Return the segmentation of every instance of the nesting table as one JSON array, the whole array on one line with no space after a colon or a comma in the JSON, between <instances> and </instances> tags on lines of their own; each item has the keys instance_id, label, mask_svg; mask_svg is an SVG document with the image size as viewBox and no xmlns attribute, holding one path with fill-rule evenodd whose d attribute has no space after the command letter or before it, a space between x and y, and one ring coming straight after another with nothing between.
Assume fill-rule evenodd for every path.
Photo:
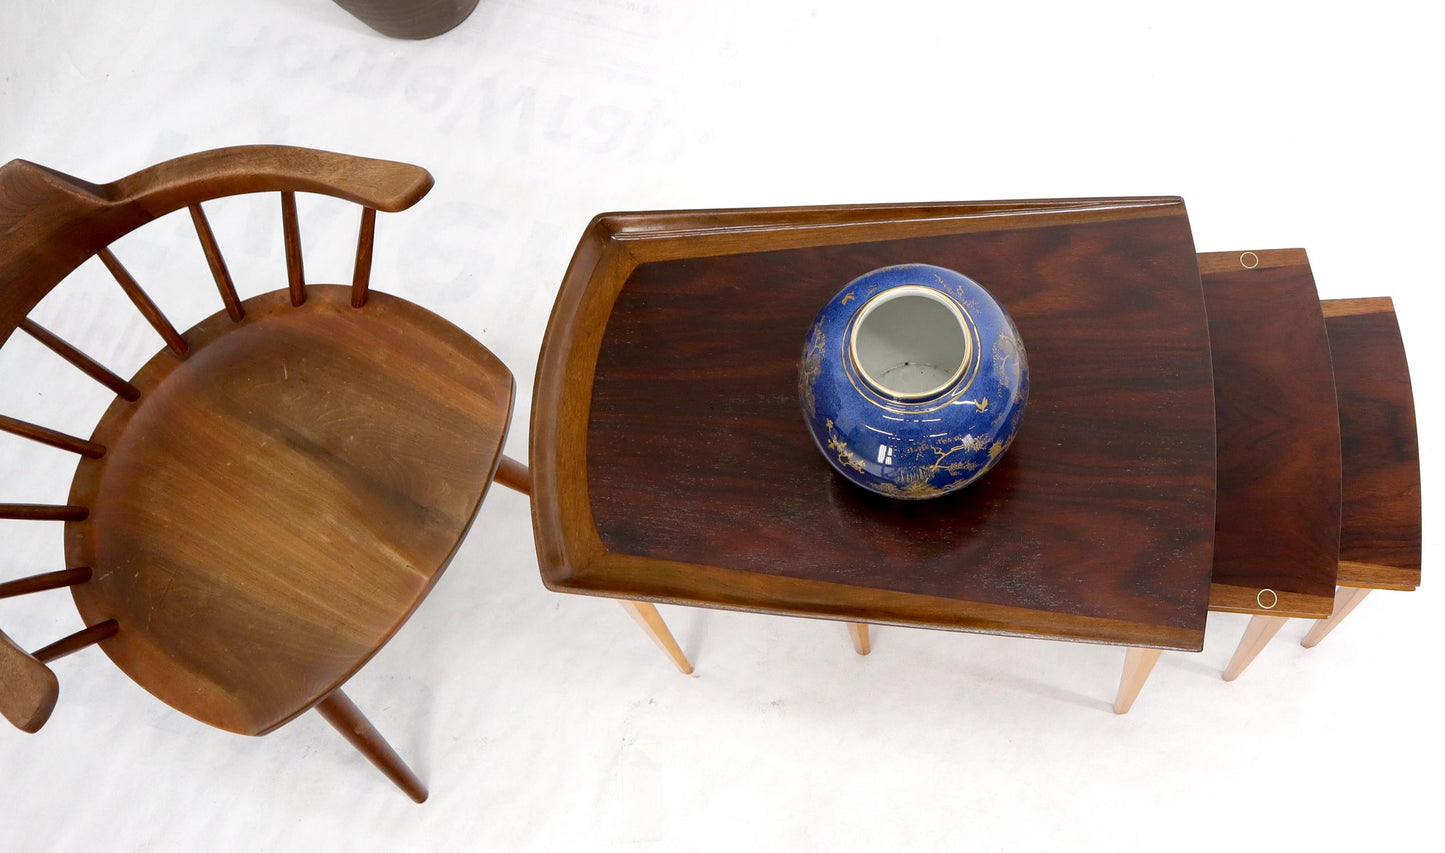
<instances>
[{"instance_id":1,"label":"nesting table","mask_svg":"<svg viewBox=\"0 0 1445 853\"><path fill-rule=\"evenodd\" d=\"M1338 556L1340 455L1338 427L1312 425L1335 407L1323 321L1302 251L1196 256L1183 201L1161 197L616 214L597 216L583 236L557 298L540 357L532 415L533 516L542 577L549 589L642 602L664 602L821 618L1117 644L1139 649L1199 651L1209 608L1319 618L1330 614ZM797 364L817 309L851 279L879 267L913 261L956 269L985 285L1012 315L1028 351L1032 396L1015 444L990 475L965 490L928 502L893 501L858 489L837 476L812 444L796 400ZM1294 368L1302 375L1280 400L1257 377ZM1215 413L1219 348L1230 352L1230 392ZM1273 556L1299 544L1309 557L1281 572ZM1125 669L1140 684L1153 660L1133 652ZM1264 554L1252 544L1283 529L1293 531ZM658 639L656 611L634 610ZM1215 457L1223 443L1255 450ZM1250 290L1271 294L1263 315ZM1290 496L1303 500L1303 513L1291 514ZM1302 331L1292 321L1314 311Z\"/></svg>"}]
</instances>

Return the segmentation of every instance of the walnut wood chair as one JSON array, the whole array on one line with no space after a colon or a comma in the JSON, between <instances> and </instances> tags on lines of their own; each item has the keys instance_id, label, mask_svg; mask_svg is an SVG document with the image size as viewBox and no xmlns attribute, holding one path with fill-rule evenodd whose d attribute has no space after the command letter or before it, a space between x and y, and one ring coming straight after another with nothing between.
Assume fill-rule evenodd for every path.
<instances>
[{"instance_id":1,"label":"walnut wood chair","mask_svg":"<svg viewBox=\"0 0 1445 853\"><path fill-rule=\"evenodd\" d=\"M1338 585L1330 617L1318 621L1301 642L1306 648L1314 647L1349 615L1372 589L1415 590L1420 583L1422 526L1417 432L1408 365L1392 301L1388 298L1325 300L1321 302L1333 361L1342 449L1342 513L1339 544ZM1237 678L1289 619L1281 616L1255 615L1224 674L1226 681Z\"/></svg>"},{"instance_id":2,"label":"walnut wood chair","mask_svg":"<svg viewBox=\"0 0 1445 853\"><path fill-rule=\"evenodd\" d=\"M368 289L376 211L406 210L429 191L433 178L419 167L295 148L251 146L205 152L163 163L110 184L94 185L18 159L0 169L0 345L20 329L117 395L87 440L6 417L0 429L80 456L66 505L0 504L0 518L65 523L65 568L0 584L0 598L69 586L85 628L31 654L0 633L0 713L25 732L38 731L56 706L58 684L51 662L95 643L135 682L169 705L205 723L240 734L264 735L313 707L398 786L420 803L428 791L340 689L400 627L433 586L457 549L493 480L525 491L527 468L500 454L510 421L514 382L498 358L458 328L405 300ZM133 376L124 380L28 317L33 307L76 267L97 255L166 345ZM165 214L187 208L225 308L183 333L177 331L108 247L125 234ZM201 203L221 196L279 192L289 286L246 300L239 299ZM306 284L303 269L295 193L327 194L362 206L354 277L350 286Z\"/></svg>"}]
</instances>

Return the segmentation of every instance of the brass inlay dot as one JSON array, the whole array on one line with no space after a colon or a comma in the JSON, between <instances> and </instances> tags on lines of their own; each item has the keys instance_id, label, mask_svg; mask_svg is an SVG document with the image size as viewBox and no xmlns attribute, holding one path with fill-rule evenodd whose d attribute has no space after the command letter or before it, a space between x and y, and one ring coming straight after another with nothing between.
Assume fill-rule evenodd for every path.
<instances>
[{"instance_id":1,"label":"brass inlay dot","mask_svg":"<svg viewBox=\"0 0 1445 853\"><path fill-rule=\"evenodd\" d=\"M1263 609L1270 610L1277 606L1279 600L1277 594L1271 589L1266 588L1259 591L1256 598L1258 605ZM1268 596L1268 603L1266 603L1266 596Z\"/></svg>"},{"instance_id":2,"label":"brass inlay dot","mask_svg":"<svg viewBox=\"0 0 1445 853\"><path fill-rule=\"evenodd\" d=\"M1239 260L1242 266L1247 269L1254 269L1259 265L1260 260L1257 254L1251 251L1248 251L1241 254Z\"/></svg>"}]
</instances>

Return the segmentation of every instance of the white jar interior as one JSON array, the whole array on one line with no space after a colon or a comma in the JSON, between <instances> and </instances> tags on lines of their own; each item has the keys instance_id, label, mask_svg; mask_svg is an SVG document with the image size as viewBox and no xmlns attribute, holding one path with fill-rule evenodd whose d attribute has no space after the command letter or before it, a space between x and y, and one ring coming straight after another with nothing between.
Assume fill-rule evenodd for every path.
<instances>
[{"instance_id":1,"label":"white jar interior","mask_svg":"<svg viewBox=\"0 0 1445 853\"><path fill-rule=\"evenodd\" d=\"M904 286L885 291L872 298L861 309L851 335L850 352L855 368L862 378L879 393L899 400L922 400L938 395L953 385L962 375L972 353L972 342L967 322L956 304L946 296L927 287Z\"/></svg>"}]
</instances>

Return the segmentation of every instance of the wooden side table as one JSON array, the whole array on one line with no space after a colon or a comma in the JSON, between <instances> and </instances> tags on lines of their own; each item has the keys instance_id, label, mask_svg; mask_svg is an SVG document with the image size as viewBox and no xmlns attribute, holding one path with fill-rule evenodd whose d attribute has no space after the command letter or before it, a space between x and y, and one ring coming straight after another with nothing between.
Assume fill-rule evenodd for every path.
<instances>
[{"instance_id":1,"label":"wooden side table","mask_svg":"<svg viewBox=\"0 0 1445 853\"><path fill-rule=\"evenodd\" d=\"M1333 360L1342 450L1342 507L1339 541L1338 588L1326 618L1316 623L1301 643L1306 647L1318 645L1373 589L1416 590L1421 580L1421 483L1413 395L1405 352L1392 301L1388 298L1326 300L1322 305ZM1263 618L1256 616L1246 634L1268 634L1247 651L1243 643L1226 677L1239 674L1284 621L1256 626Z\"/></svg>"},{"instance_id":2,"label":"wooden side table","mask_svg":"<svg viewBox=\"0 0 1445 853\"><path fill-rule=\"evenodd\" d=\"M1339 580L1341 586L1359 590L1349 609L1370 589L1414 591L1420 584L1422 525L1418 440L1409 370L1393 303L1389 298L1327 300L1323 306L1334 360L1341 426L1345 440L1343 490L1344 514L1341 530ZM1306 644L1315 645L1334 624L1317 626L1323 631Z\"/></svg>"},{"instance_id":3,"label":"wooden side table","mask_svg":"<svg viewBox=\"0 0 1445 853\"><path fill-rule=\"evenodd\" d=\"M1290 617L1321 619L1331 614L1338 566L1341 513L1341 440L1329 339L1306 253L1299 249L1206 253L1198 256L1210 329L1216 412L1218 481L1210 610L1252 614L1252 619L1223 677L1232 681ZM1133 649L1114 710L1127 713L1157 659L1159 650Z\"/></svg>"},{"instance_id":4,"label":"wooden side table","mask_svg":"<svg viewBox=\"0 0 1445 853\"><path fill-rule=\"evenodd\" d=\"M543 580L552 590L783 614L1186 650L1200 650L1211 587L1215 533L1214 393L1204 301L1185 208L1175 197L600 215L585 233L561 288L540 357L532 419L534 525ZM928 502L896 502L859 490L837 477L811 443L798 408L795 374L805 335L818 308L849 280L879 266L922 261L959 270L987 286L1014 317L1028 351L1032 382L1030 405L1013 449L984 480L954 495Z\"/></svg>"}]
</instances>

